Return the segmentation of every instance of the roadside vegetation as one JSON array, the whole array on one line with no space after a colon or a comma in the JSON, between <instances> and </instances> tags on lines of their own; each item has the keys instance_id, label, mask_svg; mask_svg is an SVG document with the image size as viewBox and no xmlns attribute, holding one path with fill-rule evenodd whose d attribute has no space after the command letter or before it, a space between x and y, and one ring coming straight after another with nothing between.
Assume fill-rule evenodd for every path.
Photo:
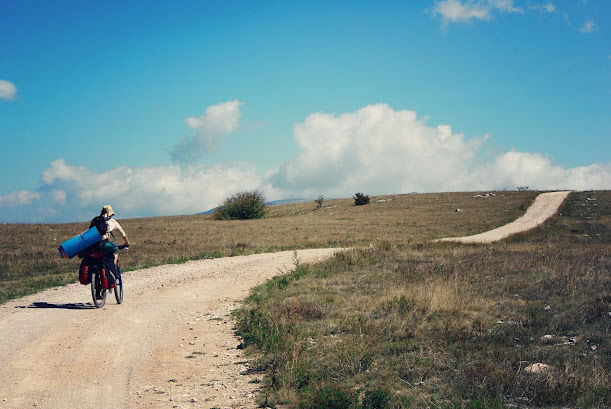
<instances>
[{"instance_id":1,"label":"roadside vegetation","mask_svg":"<svg viewBox=\"0 0 611 409\"><path fill-rule=\"evenodd\" d=\"M265 217L267 209L264 196L259 191L243 191L234 194L225 199L214 211L213 215L216 220L241 220L260 219Z\"/></svg>"},{"instance_id":2,"label":"roadside vegetation","mask_svg":"<svg viewBox=\"0 0 611 409\"><path fill-rule=\"evenodd\" d=\"M244 348L252 354L256 367L266 375L260 405L299 408L494 408L514 407L611 408L611 259L611 192L572 193L555 217L539 229L499 243L483 245L447 243L380 241L371 246L337 254L330 262L313 265L301 265L296 254L295 268L254 289L236 316Z\"/></svg>"}]
</instances>

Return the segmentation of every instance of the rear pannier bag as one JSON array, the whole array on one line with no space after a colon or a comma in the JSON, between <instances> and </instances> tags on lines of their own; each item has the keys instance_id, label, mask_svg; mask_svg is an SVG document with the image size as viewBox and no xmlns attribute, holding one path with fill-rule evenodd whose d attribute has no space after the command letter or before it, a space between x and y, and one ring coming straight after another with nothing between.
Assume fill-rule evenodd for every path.
<instances>
[{"instance_id":1,"label":"rear pannier bag","mask_svg":"<svg viewBox=\"0 0 611 409\"><path fill-rule=\"evenodd\" d=\"M111 272L104 269L101 269L100 274L102 285L103 288L110 289L114 288L115 284L115 281L114 276Z\"/></svg>"},{"instance_id":2,"label":"rear pannier bag","mask_svg":"<svg viewBox=\"0 0 611 409\"><path fill-rule=\"evenodd\" d=\"M82 265L79 271L79 280L82 285L90 284L91 280L91 278L89 272L89 266L85 265Z\"/></svg>"}]
</instances>

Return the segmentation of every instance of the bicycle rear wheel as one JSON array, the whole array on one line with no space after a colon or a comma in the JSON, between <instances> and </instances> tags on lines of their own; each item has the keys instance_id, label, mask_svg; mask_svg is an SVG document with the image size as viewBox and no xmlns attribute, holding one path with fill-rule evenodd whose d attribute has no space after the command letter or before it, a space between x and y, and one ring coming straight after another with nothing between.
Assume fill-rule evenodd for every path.
<instances>
[{"instance_id":1,"label":"bicycle rear wheel","mask_svg":"<svg viewBox=\"0 0 611 409\"><path fill-rule=\"evenodd\" d=\"M121 304L123 300L123 286L121 272L120 268L117 264L116 268L116 272L114 292L116 300L118 304Z\"/></svg>"},{"instance_id":2,"label":"bicycle rear wheel","mask_svg":"<svg viewBox=\"0 0 611 409\"><path fill-rule=\"evenodd\" d=\"M99 272L93 272L91 279L91 290L93 302L96 308L104 307L107 293L105 288L103 288Z\"/></svg>"}]
</instances>

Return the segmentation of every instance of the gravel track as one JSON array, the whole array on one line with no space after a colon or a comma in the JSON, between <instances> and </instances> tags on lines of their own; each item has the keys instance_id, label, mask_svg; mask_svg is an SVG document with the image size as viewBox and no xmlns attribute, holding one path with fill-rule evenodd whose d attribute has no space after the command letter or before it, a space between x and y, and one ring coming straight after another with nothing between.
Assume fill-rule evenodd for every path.
<instances>
[{"instance_id":1,"label":"gravel track","mask_svg":"<svg viewBox=\"0 0 611 409\"><path fill-rule=\"evenodd\" d=\"M124 273L124 304L117 305L112 294L107 297L106 306L100 309L93 308L89 287L77 283L49 290L0 305L0 409L36 407L54 409L79 408L254 408L255 375L242 375L248 369L234 333L229 314L248 293L249 289L282 272L294 268L293 251L197 261L177 265L168 265ZM298 250L299 262L312 262L329 257L339 249Z\"/></svg>"},{"instance_id":2,"label":"gravel track","mask_svg":"<svg viewBox=\"0 0 611 409\"><path fill-rule=\"evenodd\" d=\"M467 243L489 243L503 239L511 235L529 230L541 224L556 213L563 202L570 192L568 191L559 191L540 194L535 200L533 204L529 207L524 215L512 222L493 230L472 236L444 238L437 241L447 241Z\"/></svg>"}]
</instances>

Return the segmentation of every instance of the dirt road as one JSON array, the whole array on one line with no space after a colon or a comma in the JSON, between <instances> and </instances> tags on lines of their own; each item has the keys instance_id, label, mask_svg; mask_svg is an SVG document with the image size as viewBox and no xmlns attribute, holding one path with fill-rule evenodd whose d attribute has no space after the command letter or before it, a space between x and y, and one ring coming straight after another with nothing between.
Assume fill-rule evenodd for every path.
<instances>
[{"instance_id":1,"label":"dirt road","mask_svg":"<svg viewBox=\"0 0 611 409\"><path fill-rule=\"evenodd\" d=\"M130 272L125 274L125 302L118 306L110 295L104 309L94 309L91 303L89 287L76 284L49 290L0 305L0 409L37 407L46 409L95 408L254 408L255 375L245 375L247 358L237 349L238 341L234 336L229 314L248 293L249 289L275 275L293 268L293 251L191 262ZM567 192L540 195L527 213L513 224L489 233L464 239L486 241L502 238L506 233L531 228L556 212ZM298 255L301 262L310 262L330 256L339 249L299 250Z\"/></svg>"},{"instance_id":2,"label":"dirt road","mask_svg":"<svg viewBox=\"0 0 611 409\"><path fill-rule=\"evenodd\" d=\"M566 191L559 191L540 194L535 200L533 204L529 207L524 215L510 223L493 230L479 234L465 237L444 238L438 241L451 241L467 243L489 243L503 239L513 234L529 230L541 224L556 213L563 202L570 192Z\"/></svg>"},{"instance_id":3,"label":"dirt road","mask_svg":"<svg viewBox=\"0 0 611 409\"><path fill-rule=\"evenodd\" d=\"M92 307L89 287L76 284L49 290L0 305L0 409L37 407L58 409L75 408L169 408L256 407L252 393L257 389L257 383L248 383L256 377L240 375L248 369L232 330L233 326L228 315L248 293L250 288L294 267L293 251L190 262L185 264L158 267L125 273L125 302L117 306L113 296L109 296L105 307L97 310ZM331 256L336 249L300 250L297 255L302 263Z\"/></svg>"}]
</instances>

